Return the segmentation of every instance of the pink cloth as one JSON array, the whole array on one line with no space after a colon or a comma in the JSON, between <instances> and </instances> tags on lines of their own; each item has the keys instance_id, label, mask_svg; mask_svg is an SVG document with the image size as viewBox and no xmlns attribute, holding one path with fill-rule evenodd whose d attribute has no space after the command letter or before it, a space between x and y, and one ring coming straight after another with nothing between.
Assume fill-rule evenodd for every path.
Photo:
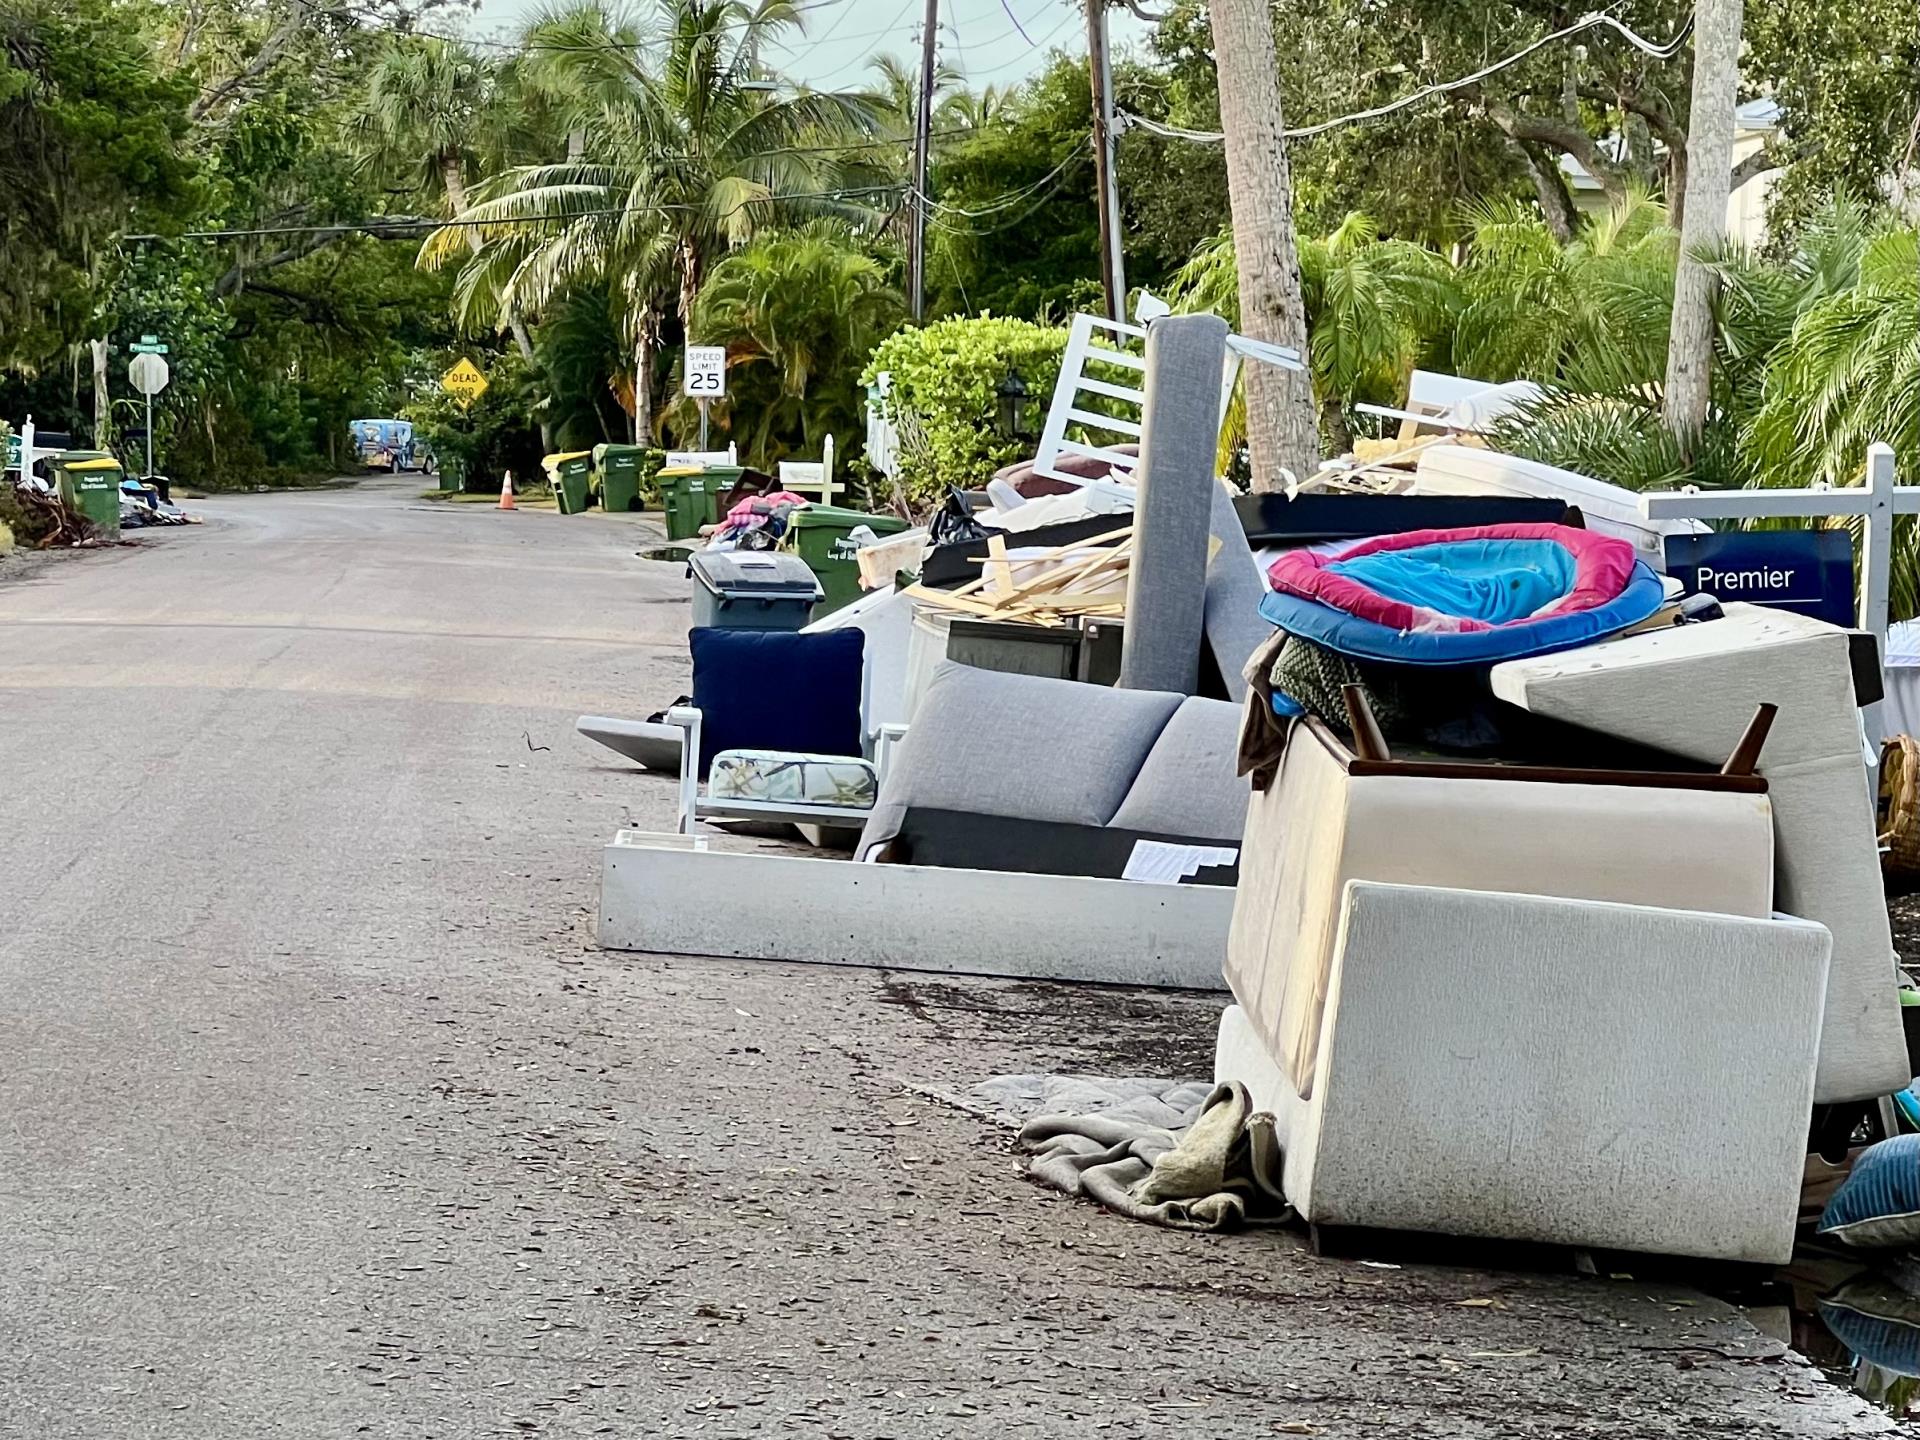
<instances>
[{"instance_id":1,"label":"pink cloth","mask_svg":"<svg viewBox=\"0 0 1920 1440\"><path fill-rule=\"evenodd\" d=\"M727 512L726 523L731 526L750 523L757 518L753 510L756 505L764 504L771 508L782 504L805 505L811 503L807 498L784 490L747 497L738 502Z\"/></svg>"}]
</instances>

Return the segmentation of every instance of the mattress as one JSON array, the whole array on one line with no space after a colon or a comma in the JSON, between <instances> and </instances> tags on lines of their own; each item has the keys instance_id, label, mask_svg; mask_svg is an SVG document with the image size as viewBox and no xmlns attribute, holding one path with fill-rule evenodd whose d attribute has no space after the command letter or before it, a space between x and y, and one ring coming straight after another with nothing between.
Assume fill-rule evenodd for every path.
<instances>
[{"instance_id":1,"label":"mattress","mask_svg":"<svg viewBox=\"0 0 1920 1440\"><path fill-rule=\"evenodd\" d=\"M1579 507L1591 530L1630 541L1642 558L1657 570L1664 570L1664 539L1667 534L1701 532L1709 528L1697 521L1650 521L1642 515L1637 493L1586 475L1480 447L1442 445L1422 451L1410 495L1497 495L1513 497L1551 497Z\"/></svg>"},{"instance_id":2,"label":"mattress","mask_svg":"<svg viewBox=\"0 0 1920 1440\"><path fill-rule=\"evenodd\" d=\"M1733 603L1722 620L1613 639L1574 652L1502 663L1492 671L1495 695L1531 711L1711 763L1725 759L1761 702L1780 707L1758 767L1769 782L1776 840L1778 905L1827 927L1834 937L1816 1098L1821 1104L1866 1099L1903 1087L1910 1078L1898 1005L1896 963L1885 902L1845 632L1806 616Z\"/></svg>"},{"instance_id":3,"label":"mattress","mask_svg":"<svg viewBox=\"0 0 1920 1440\"><path fill-rule=\"evenodd\" d=\"M1241 877L1225 967L1227 981L1274 1057L1303 1097L1311 1091L1343 890L1354 880L1606 901L1765 918L1773 909L1773 835L1768 797L1750 793L1402 775L1351 775L1312 728L1296 727L1273 785L1252 797L1242 849Z\"/></svg>"}]
</instances>

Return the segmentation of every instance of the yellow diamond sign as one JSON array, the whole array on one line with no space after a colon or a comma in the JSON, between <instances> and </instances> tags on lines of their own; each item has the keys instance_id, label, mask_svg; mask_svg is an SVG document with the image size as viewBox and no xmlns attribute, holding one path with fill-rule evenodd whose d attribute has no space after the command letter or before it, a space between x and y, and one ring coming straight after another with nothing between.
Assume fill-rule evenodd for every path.
<instances>
[{"instance_id":1,"label":"yellow diamond sign","mask_svg":"<svg viewBox=\"0 0 1920 1440\"><path fill-rule=\"evenodd\" d=\"M442 376L441 383L444 391L450 395L464 408L470 407L488 388L489 383L484 374L468 359L464 357Z\"/></svg>"}]
</instances>

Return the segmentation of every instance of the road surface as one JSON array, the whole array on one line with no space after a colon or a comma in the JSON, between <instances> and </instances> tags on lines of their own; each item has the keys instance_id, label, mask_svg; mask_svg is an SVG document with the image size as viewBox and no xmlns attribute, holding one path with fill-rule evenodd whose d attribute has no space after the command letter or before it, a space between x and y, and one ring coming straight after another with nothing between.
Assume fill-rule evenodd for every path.
<instances>
[{"instance_id":1,"label":"road surface","mask_svg":"<svg viewBox=\"0 0 1920 1440\"><path fill-rule=\"evenodd\" d=\"M1129 1224L1025 1183L1003 1132L928 1096L999 1072L1205 1073L1216 1000L886 973L599 954L591 940L598 846L620 825L660 826L672 786L621 767L570 732L579 711L645 715L685 688L686 583L679 567L639 560L640 525L420 502L404 483L207 501L207 526L0 574L0 1433L35 1440L258 1440L263 1437L1168 1435L1373 1437L1853 1436L1874 1422L1723 1306L1647 1284L1314 1260L1291 1235L1186 1236Z\"/></svg>"}]
</instances>

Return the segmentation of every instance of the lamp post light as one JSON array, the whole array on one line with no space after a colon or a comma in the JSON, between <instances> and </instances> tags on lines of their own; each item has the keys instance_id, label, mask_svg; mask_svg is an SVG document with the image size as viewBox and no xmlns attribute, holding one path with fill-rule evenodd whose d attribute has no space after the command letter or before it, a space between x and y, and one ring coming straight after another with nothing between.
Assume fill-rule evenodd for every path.
<instances>
[{"instance_id":1,"label":"lamp post light","mask_svg":"<svg viewBox=\"0 0 1920 1440\"><path fill-rule=\"evenodd\" d=\"M1017 370L1010 369L1005 379L996 387L997 407L997 428L1002 438L1013 439L1024 437L1024 412L1029 393L1028 388Z\"/></svg>"}]
</instances>

